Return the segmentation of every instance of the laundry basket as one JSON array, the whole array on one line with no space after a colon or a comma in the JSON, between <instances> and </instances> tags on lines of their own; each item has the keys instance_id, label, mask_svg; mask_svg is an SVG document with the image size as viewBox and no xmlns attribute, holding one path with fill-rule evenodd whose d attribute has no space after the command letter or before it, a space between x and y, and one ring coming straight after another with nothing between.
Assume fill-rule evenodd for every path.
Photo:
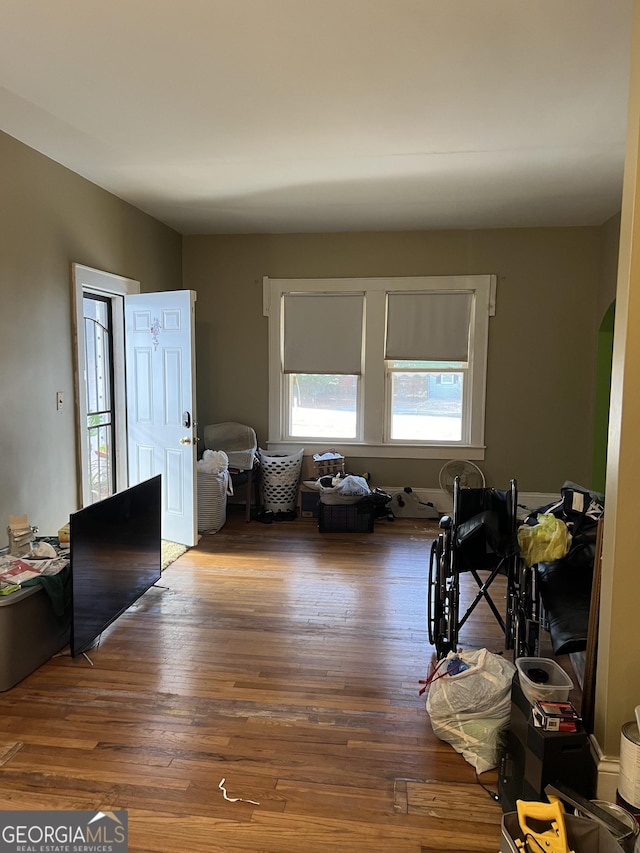
<instances>
[{"instance_id":1,"label":"laundry basket","mask_svg":"<svg viewBox=\"0 0 640 853\"><path fill-rule=\"evenodd\" d=\"M304 449L290 455L271 455L260 449L259 453L261 469L264 509L276 512L294 511L296 506L298 485L300 478Z\"/></svg>"},{"instance_id":2,"label":"laundry basket","mask_svg":"<svg viewBox=\"0 0 640 853\"><path fill-rule=\"evenodd\" d=\"M213 473L201 470L197 471L197 525L199 534L210 534L218 532L226 522L227 512L227 496L233 493L228 467L225 466L223 470Z\"/></svg>"}]
</instances>

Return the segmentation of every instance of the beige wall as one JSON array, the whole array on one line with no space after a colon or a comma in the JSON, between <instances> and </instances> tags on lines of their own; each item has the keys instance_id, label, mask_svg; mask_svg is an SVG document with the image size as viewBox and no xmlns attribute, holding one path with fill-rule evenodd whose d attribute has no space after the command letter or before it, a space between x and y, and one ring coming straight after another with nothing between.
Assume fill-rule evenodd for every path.
<instances>
[{"instance_id":1,"label":"beige wall","mask_svg":"<svg viewBox=\"0 0 640 853\"><path fill-rule=\"evenodd\" d=\"M598 298L598 309L597 313L598 327L607 310L616 297L618 262L621 217L620 212L602 225L603 238L602 271L600 287Z\"/></svg>"},{"instance_id":2,"label":"beige wall","mask_svg":"<svg viewBox=\"0 0 640 853\"><path fill-rule=\"evenodd\" d=\"M598 304L603 275L605 230L600 228L559 228L397 233L185 237L183 244L184 286L197 291L196 320L199 424L233 419L254 425L262 442L267 439L267 320L262 315L262 277L327 277L496 273L498 277L497 312L490 325L486 434L487 454L482 466L491 484L503 485L514 475L523 491L556 491L567 478L589 486L592 450L593 390ZM440 462L402 460L358 459L356 469L371 471L375 484L437 487Z\"/></svg>"},{"instance_id":3,"label":"beige wall","mask_svg":"<svg viewBox=\"0 0 640 853\"><path fill-rule=\"evenodd\" d=\"M0 433L0 544L6 543L5 529L9 513L26 513L44 534L55 533L77 507L70 270L73 261L140 280L143 291L181 288L181 237L176 232L8 136L0 132L0 168L2 191L0 211L0 362L2 366L2 429ZM63 391L65 405L61 413L56 411L56 391Z\"/></svg>"},{"instance_id":4,"label":"beige wall","mask_svg":"<svg viewBox=\"0 0 640 853\"><path fill-rule=\"evenodd\" d=\"M70 264L75 261L140 280L144 290L184 287L195 289L199 423L233 419L254 424L262 441L267 438L267 321L262 315L262 276L287 277L496 273L498 277L497 314L490 327L486 473L490 482L501 485L514 474L525 491L555 491L566 477L588 484L590 473L595 331L611 285L604 285L617 240L617 220L598 228L351 234L180 237L174 231L4 134L0 134L0 153L4 192L0 236L0 284L3 296L0 343L2 353L4 420L0 460L0 526L10 512L27 512L44 532L53 532L76 506L70 290ZM436 487L440 462L360 459L357 468L371 470L375 483ZM67 402L62 414L55 411L55 391L62 391Z\"/></svg>"}]
</instances>

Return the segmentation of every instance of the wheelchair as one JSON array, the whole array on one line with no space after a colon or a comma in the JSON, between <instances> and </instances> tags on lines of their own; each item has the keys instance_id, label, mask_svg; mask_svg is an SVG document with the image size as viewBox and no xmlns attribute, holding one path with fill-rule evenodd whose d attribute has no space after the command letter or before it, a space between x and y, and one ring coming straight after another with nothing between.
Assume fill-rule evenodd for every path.
<instances>
[{"instance_id":1,"label":"wheelchair","mask_svg":"<svg viewBox=\"0 0 640 853\"><path fill-rule=\"evenodd\" d=\"M527 566L524 560L519 558L516 565L512 584L508 590L507 613L508 635L506 639L506 648L512 648L514 661L519 657L538 657L540 649L540 628L548 629L539 589L539 578L537 566Z\"/></svg>"},{"instance_id":2,"label":"wheelchair","mask_svg":"<svg viewBox=\"0 0 640 853\"><path fill-rule=\"evenodd\" d=\"M435 648L438 661L450 651L457 651L460 630L480 602L485 600L505 637L505 648L512 648L516 637L516 627L514 623L515 604L521 597L519 587L522 573L517 540L517 482L511 479L509 490L504 491L492 488L467 488L462 486L457 476L453 486L453 511L451 516L443 516L439 522L440 532L431 547L427 599L427 617L429 641ZM477 583L478 590L464 614L460 615L460 574L467 571ZM506 610L504 618L490 595L490 587L499 575L507 575Z\"/></svg>"},{"instance_id":3,"label":"wheelchair","mask_svg":"<svg viewBox=\"0 0 640 853\"><path fill-rule=\"evenodd\" d=\"M567 480L560 490L560 501L534 510L522 523L534 527L536 517L541 513L553 515L565 524L571 536L570 547L565 557L528 566L524 554L518 568L511 605L512 646L514 650L514 658L521 656L538 657L540 647L539 636L541 629L548 633L554 656L584 651L587 646L594 572L600 527L604 516L604 496Z\"/></svg>"}]
</instances>

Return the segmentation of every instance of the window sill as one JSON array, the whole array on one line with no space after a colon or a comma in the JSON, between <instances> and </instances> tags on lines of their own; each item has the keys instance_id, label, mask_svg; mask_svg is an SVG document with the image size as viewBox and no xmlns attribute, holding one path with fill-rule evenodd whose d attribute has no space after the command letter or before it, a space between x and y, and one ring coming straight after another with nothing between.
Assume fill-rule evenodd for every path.
<instances>
[{"instance_id":1,"label":"window sill","mask_svg":"<svg viewBox=\"0 0 640 853\"><path fill-rule=\"evenodd\" d=\"M267 441L267 449L271 452L278 454L292 454L304 448L306 456L323 452L330 448L341 453L346 457L384 458L393 459L431 459L438 460L447 459L484 460L486 447L482 446L438 445L408 445L370 444L342 442L332 442L330 438L323 442L302 439L298 441Z\"/></svg>"}]
</instances>

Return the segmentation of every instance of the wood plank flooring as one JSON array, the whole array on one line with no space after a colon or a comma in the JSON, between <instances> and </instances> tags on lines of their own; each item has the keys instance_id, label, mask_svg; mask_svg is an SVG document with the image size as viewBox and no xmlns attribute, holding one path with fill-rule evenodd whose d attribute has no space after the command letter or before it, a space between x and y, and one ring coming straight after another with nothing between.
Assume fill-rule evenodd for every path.
<instances>
[{"instance_id":1,"label":"wood plank flooring","mask_svg":"<svg viewBox=\"0 0 640 853\"><path fill-rule=\"evenodd\" d=\"M374 534L320 534L312 520L246 525L241 513L231 513L226 526L178 559L162 575L166 589L153 588L104 633L90 660L59 655L0 698L0 793L4 808L128 809L130 851L161 853L316 853L333 850L356 853L498 853L501 809L477 784L472 767L449 746L435 739L418 688L432 657L425 626L425 597L429 548L436 526L421 520L378 521ZM484 605L465 626L460 644L501 649L503 644L492 616ZM254 800L261 805L224 800L219 784L224 777L228 796ZM432 809L425 782L439 782ZM495 771L481 778L495 789Z\"/></svg>"}]
</instances>

